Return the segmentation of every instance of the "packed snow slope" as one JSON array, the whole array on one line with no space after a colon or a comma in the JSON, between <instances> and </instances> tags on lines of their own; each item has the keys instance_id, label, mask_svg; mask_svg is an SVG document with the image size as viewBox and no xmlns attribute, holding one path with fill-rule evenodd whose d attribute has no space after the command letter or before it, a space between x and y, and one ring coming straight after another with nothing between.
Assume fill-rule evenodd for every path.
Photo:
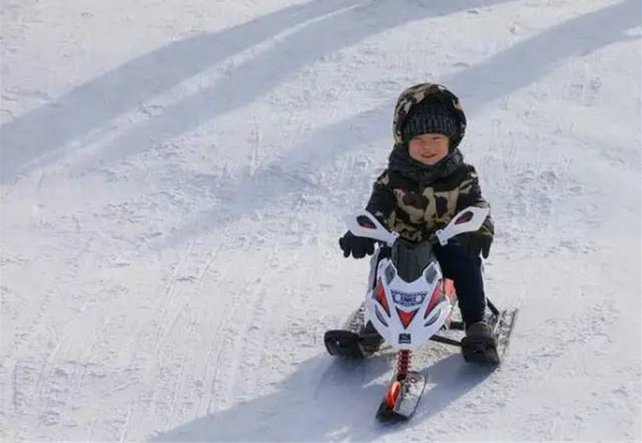
<instances>
[{"instance_id":1,"label":"packed snow slope","mask_svg":"<svg viewBox=\"0 0 642 443\"><path fill-rule=\"evenodd\" d=\"M6 441L417 441L640 440L641 368L641 13L639 0L226 0L58 1L2 0L1 171L1 440ZM372 182L386 164L392 141L391 124L393 102L405 87L424 81L445 83L460 96L469 118L469 131L461 146L467 161L477 166L498 229L486 269L486 292L498 306L520 308L520 316L506 360L494 373L467 366L455 349L430 344L416 363L429 377L429 387L411 423L382 428L373 418L392 369L390 350L358 366L334 361L325 353L321 338L325 329L338 327L364 296L367 262L343 259L336 242L344 230L340 216L364 207Z\"/></svg>"}]
</instances>

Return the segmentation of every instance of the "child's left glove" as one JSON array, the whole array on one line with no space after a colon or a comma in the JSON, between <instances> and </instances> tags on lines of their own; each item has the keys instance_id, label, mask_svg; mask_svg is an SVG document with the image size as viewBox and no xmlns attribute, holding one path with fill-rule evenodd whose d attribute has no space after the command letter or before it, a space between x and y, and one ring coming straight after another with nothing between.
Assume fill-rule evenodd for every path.
<instances>
[{"instance_id":1,"label":"child's left glove","mask_svg":"<svg viewBox=\"0 0 642 443\"><path fill-rule=\"evenodd\" d=\"M366 255L372 255L374 252L374 248L375 240L368 238L355 236L349 230L344 236L339 239L339 244L344 253L344 257L349 257L351 253L354 258L362 258Z\"/></svg>"},{"instance_id":2,"label":"child's left glove","mask_svg":"<svg viewBox=\"0 0 642 443\"><path fill-rule=\"evenodd\" d=\"M466 255L471 258L478 258L481 252L484 259L488 258L493 237L489 235L477 233L466 233L468 234L463 234L457 237L457 241L464 250Z\"/></svg>"}]
</instances>

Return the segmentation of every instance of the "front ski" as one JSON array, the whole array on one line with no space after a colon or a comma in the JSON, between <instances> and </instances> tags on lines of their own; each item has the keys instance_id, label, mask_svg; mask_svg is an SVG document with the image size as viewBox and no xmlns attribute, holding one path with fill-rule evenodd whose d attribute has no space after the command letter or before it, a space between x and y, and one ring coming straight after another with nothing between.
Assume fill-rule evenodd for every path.
<instances>
[{"instance_id":1,"label":"front ski","mask_svg":"<svg viewBox=\"0 0 642 443\"><path fill-rule=\"evenodd\" d=\"M398 381L396 377L392 381L380 405L376 415L377 419L384 423L391 424L409 420L415 412L425 388L426 382L425 376L418 372L410 371L404 380Z\"/></svg>"}]
</instances>

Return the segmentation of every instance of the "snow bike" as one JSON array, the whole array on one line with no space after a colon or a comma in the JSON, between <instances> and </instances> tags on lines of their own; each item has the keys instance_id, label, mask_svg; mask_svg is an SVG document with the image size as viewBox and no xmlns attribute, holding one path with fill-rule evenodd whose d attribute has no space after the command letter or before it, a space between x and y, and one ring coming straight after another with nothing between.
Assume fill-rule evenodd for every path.
<instances>
[{"instance_id":1,"label":"snow bike","mask_svg":"<svg viewBox=\"0 0 642 443\"><path fill-rule=\"evenodd\" d=\"M329 353L335 356L358 359L367 357L378 350L383 340L398 351L396 369L377 413L377 418L384 422L408 420L416 409L426 383L423 373L410 370L412 352L428 340L460 347L465 360L495 366L499 364L507 347L518 309L501 311L487 298L488 315L487 319L492 331L492 337L485 341L476 337L474 341L468 337L458 340L438 335L441 330L465 330L463 322L454 320L453 315L457 302L453 281L444 277L434 254L431 241L412 243L387 230L374 216L366 211L345 219L349 229L356 236L372 238L378 241L379 247L372 258L368 293L360 308L351 315L343 329L330 330L325 333L324 342ZM436 232L436 238L441 245L446 245L450 239L462 233L478 231L489 212L488 208L469 207L458 213L444 229Z\"/></svg>"}]
</instances>

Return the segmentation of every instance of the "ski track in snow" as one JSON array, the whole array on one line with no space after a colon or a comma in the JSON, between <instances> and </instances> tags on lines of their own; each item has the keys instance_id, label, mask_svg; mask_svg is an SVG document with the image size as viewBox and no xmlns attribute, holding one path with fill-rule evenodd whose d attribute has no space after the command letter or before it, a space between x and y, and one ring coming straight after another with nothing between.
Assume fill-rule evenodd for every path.
<instances>
[{"instance_id":1,"label":"ski track in snow","mask_svg":"<svg viewBox=\"0 0 642 443\"><path fill-rule=\"evenodd\" d=\"M0 437L5 441L612 441L641 441L640 279L640 219L640 66L641 14L639 1L503 0L448 1L282 0L230 2L172 1L49 4L31 0L4 0L2 11L2 187ZM427 390L412 421L402 426L382 427L373 418L391 373L394 356L389 347L364 364L336 361L326 356L321 337L326 329L339 326L361 300L368 264L343 258L335 242L344 229L339 216L363 206L374 179L385 165L390 146L392 106L402 88L419 81L443 81L460 95L470 123L462 150L478 170L497 224L496 240L486 267L486 291L499 307L519 307L520 315L505 362L494 372L465 365L456 350L432 343L415 354L414 365L428 377Z\"/></svg>"}]
</instances>

